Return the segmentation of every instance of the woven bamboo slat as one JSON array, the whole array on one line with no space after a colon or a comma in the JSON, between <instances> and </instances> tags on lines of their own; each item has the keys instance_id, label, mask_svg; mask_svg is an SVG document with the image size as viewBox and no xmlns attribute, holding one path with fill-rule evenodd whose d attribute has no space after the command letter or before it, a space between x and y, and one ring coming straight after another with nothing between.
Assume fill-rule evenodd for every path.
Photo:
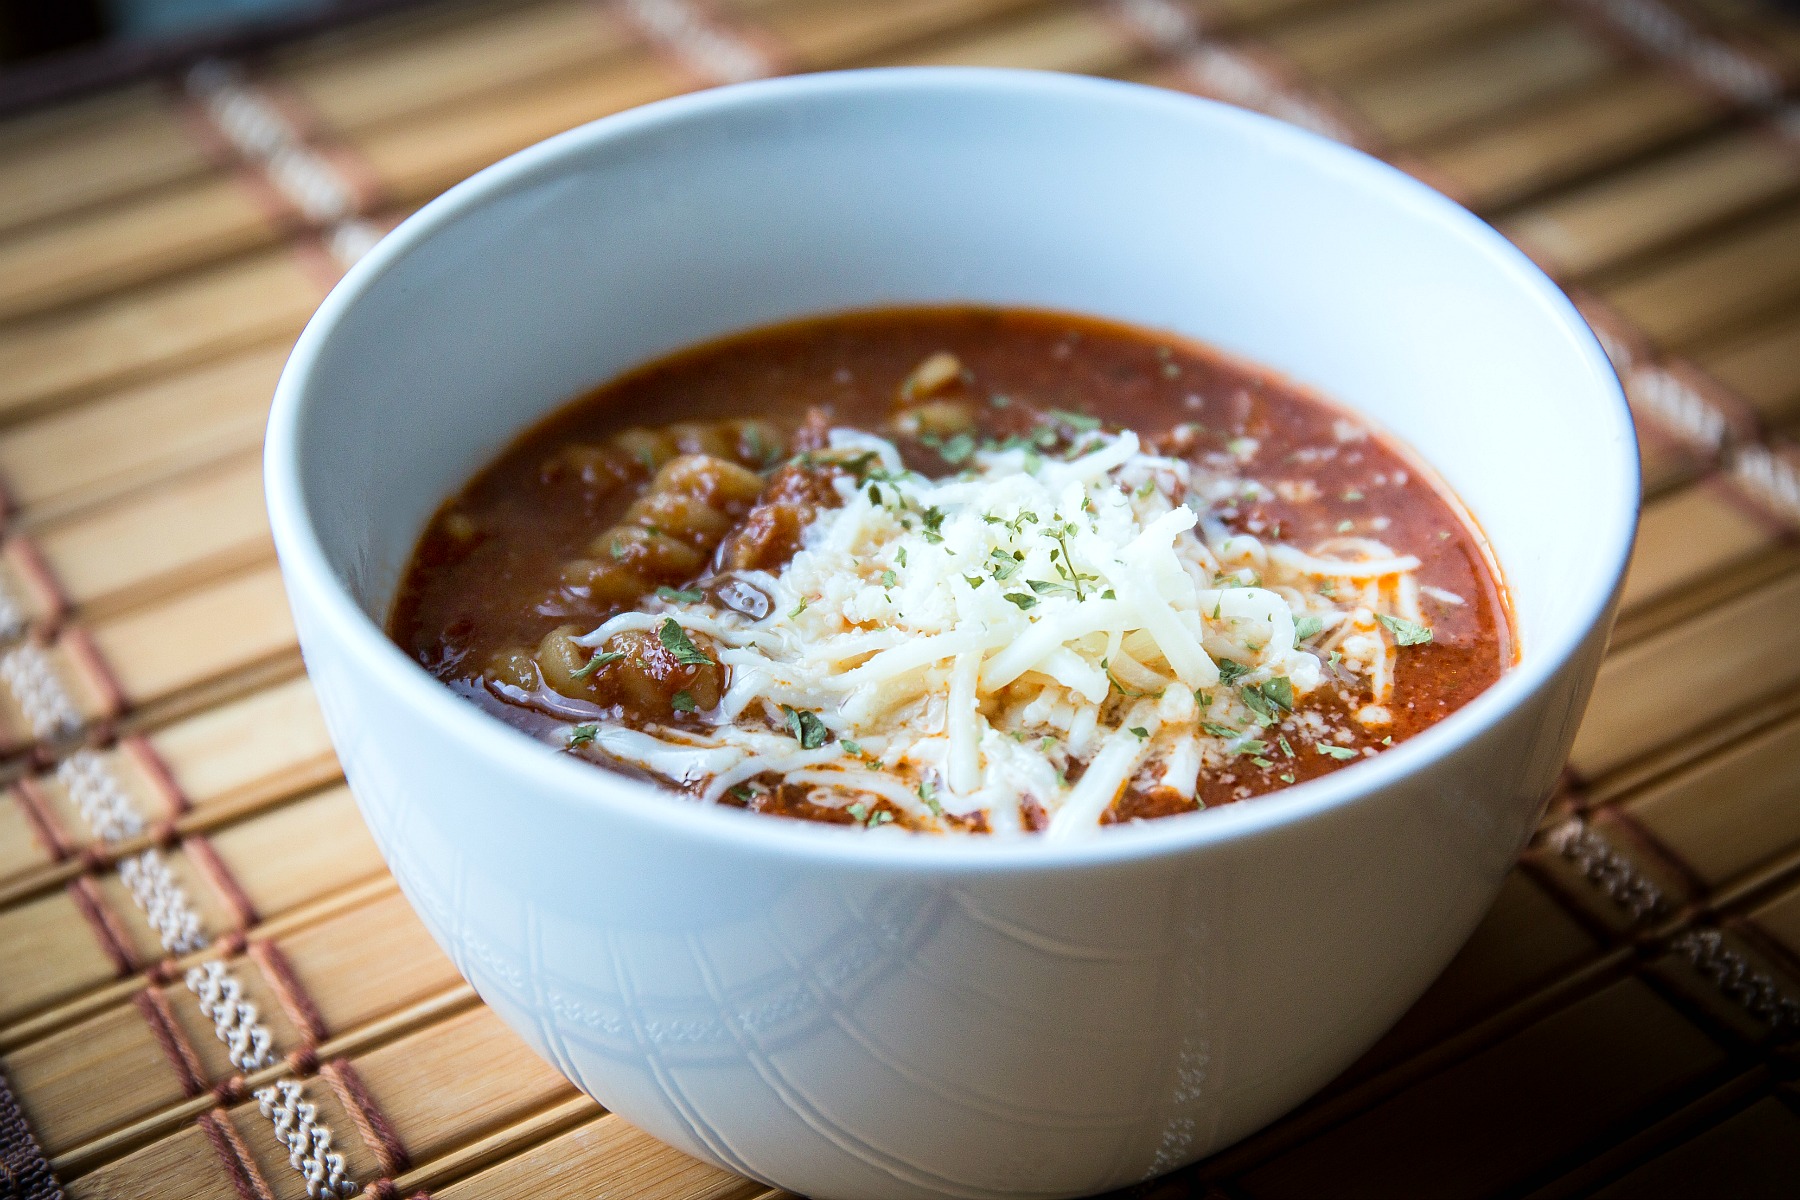
<instances>
[{"instance_id":1,"label":"woven bamboo slat","mask_svg":"<svg viewBox=\"0 0 1800 1200\"><path fill-rule=\"evenodd\" d=\"M1762 128L1720 123L1731 110L1759 120L1771 97L1695 73L1703 54L1744 54L1782 81L1800 40L1733 0L1654 8L1674 34L1650 45L1592 0L1229 0L1049 3L1026 0L725 0L707 13L673 0L460 6L404 14L273 56L240 85L340 175L356 207L415 203L518 146L583 119L739 72L878 62L980 62L1128 74L1273 108L1390 153L1499 215L1565 278L1588 274L1624 317L1607 334L1643 425L1648 504L1618 636L1576 751L1578 775L1469 945L1402 1023L1316 1102L1197 1171L1238 1196L1410 1191L1581 1194L1719 1178L1754 1188L1790 1165L1797 1098L1771 1066L1794 1031L1774 997L1800 995L1800 835L1791 800L1800 705L1793 704L1800 512L1745 452L1800 407L1793 338L1800 246L1790 245L1794 158ZM0 969L0 1064L73 1196L303 1196L305 1187L247 1089L296 1081L360 1184L392 1180L368 1194L764 1196L647 1140L573 1092L493 1021L407 913L361 832L297 661L256 504L254 451L284 348L335 270L320 240L285 241L299 217L193 94L145 89L0 130L1 260L25 267L0 292L0 476L10 505L0 580L40 645L96 746L68 760L96 764L145 831L96 839L75 767L15 759L0 805L0 963L34 963L27 977ZM276 1062L239 1071L181 974L215 960L254 1002ZM172 957L124 871L152 848L203 932L202 946ZM0 699L0 736L22 752L33 734L14 699ZM1657 348L1685 350L1744 399ZM134 246L131 231L163 229L164 245ZM135 735L109 742L116 713Z\"/></svg>"},{"instance_id":2,"label":"woven bamboo slat","mask_svg":"<svg viewBox=\"0 0 1800 1200\"><path fill-rule=\"evenodd\" d=\"M1613 48L1569 21L1548 15L1516 28L1484 36L1402 69L1391 68L1342 86L1347 101L1388 140L1401 144L1423 142L1596 82L1617 67L1622 58Z\"/></svg>"},{"instance_id":3,"label":"woven bamboo slat","mask_svg":"<svg viewBox=\"0 0 1800 1200\"><path fill-rule=\"evenodd\" d=\"M529 1194L548 1200L580 1200L592 1194L589 1181L607 1171L632 1180L632 1194L648 1200L757 1200L771 1194L762 1186L669 1154L666 1149L615 1117L605 1116L576 1128L536 1149L438 1192L442 1200L475 1200L487 1197Z\"/></svg>"},{"instance_id":4,"label":"woven bamboo slat","mask_svg":"<svg viewBox=\"0 0 1800 1200\"><path fill-rule=\"evenodd\" d=\"M1777 1195L1800 1171L1800 1113L1777 1097L1765 1096L1695 1137L1636 1169L1594 1194L1605 1200L1623 1200L1627 1197L1657 1195L1675 1196L1703 1194L1707 1189L1730 1195Z\"/></svg>"},{"instance_id":5,"label":"woven bamboo slat","mask_svg":"<svg viewBox=\"0 0 1800 1200\"><path fill-rule=\"evenodd\" d=\"M29 593L33 574L46 576L57 592L62 611L93 617L171 591L222 571L271 558L274 553L262 504L260 462L255 455L239 455L215 470L192 474L69 519L8 540L0 553L0 571L7 581L9 596ZM38 610L27 614L35 619L61 613Z\"/></svg>"},{"instance_id":6,"label":"woven bamboo slat","mask_svg":"<svg viewBox=\"0 0 1800 1200\"><path fill-rule=\"evenodd\" d=\"M1428 55L1439 44L1481 33L1482 29L1536 9L1540 0L1376 0L1372 3L1328 5L1267 32L1264 42L1300 69L1314 74L1347 76L1402 57Z\"/></svg>"},{"instance_id":7,"label":"woven bamboo slat","mask_svg":"<svg viewBox=\"0 0 1800 1200\"><path fill-rule=\"evenodd\" d=\"M309 685L294 678L99 750L83 750L52 769L17 780L0 810L13 814L0 835L0 893L24 893L47 882L74 878L85 852L101 847L118 856L153 846L163 827L178 833L201 832L338 779L337 764ZM122 809L135 813L142 830L103 837L95 833L96 818Z\"/></svg>"},{"instance_id":8,"label":"woven bamboo slat","mask_svg":"<svg viewBox=\"0 0 1800 1200\"><path fill-rule=\"evenodd\" d=\"M183 123L160 87L146 85L14 121L0 136L0 230L73 213L116 198L204 173L212 166L200 142Z\"/></svg>"},{"instance_id":9,"label":"woven bamboo slat","mask_svg":"<svg viewBox=\"0 0 1800 1200\"><path fill-rule=\"evenodd\" d=\"M1695 358L1707 371L1740 393L1773 425L1788 425L1800 414L1800 382L1792 365L1800 360L1800 313L1785 314L1712 348L1696 351Z\"/></svg>"},{"instance_id":10,"label":"woven bamboo slat","mask_svg":"<svg viewBox=\"0 0 1800 1200\"><path fill-rule=\"evenodd\" d=\"M1417 151L1420 161L1435 175L1450 181L1461 199L1479 209L1490 209L1516 202L1533 193L1686 136L1715 121L1726 109L1726 104L1665 71L1644 67L1612 73L1591 85L1515 115L1511 120Z\"/></svg>"},{"instance_id":11,"label":"woven bamboo slat","mask_svg":"<svg viewBox=\"0 0 1800 1200\"><path fill-rule=\"evenodd\" d=\"M10 418L45 408L48 403L131 382L210 357L296 335L326 290L303 258L290 251L278 251L233 261L200 273L167 280L97 301L71 312L0 327L0 417Z\"/></svg>"},{"instance_id":12,"label":"woven bamboo slat","mask_svg":"<svg viewBox=\"0 0 1800 1200\"><path fill-rule=\"evenodd\" d=\"M563 71L583 71L629 47L636 39L626 25L592 0L575 0L524 9L486 5L470 14L467 5L451 6L449 12L416 11L374 27L277 54L267 75L271 82L291 93L304 112L339 134L371 128L485 94L496 94Z\"/></svg>"},{"instance_id":13,"label":"woven bamboo slat","mask_svg":"<svg viewBox=\"0 0 1800 1200\"><path fill-rule=\"evenodd\" d=\"M1593 273L1760 206L1800 188L1800 152L1762 129L1734 130L1513 214L1499 228L1560 277L1573 279Z\"/></svg>"},{"instance_id":14,"label":"woven bamboo slat","mask_svg":"<svg viewBox=\"0 0 1800 1200\"><path fill-rule=\"evenodd\" d=\"M1570 764L1585 777L1595 777L1707 721L1784 691L1800 681L1800 640L1790 640L1784 629L1800 629L1800 575L1789 575L1669 631L1614 651L1603 666L1589 714L1578 737ZM1761 630L1756 640L1731 636L1730 629Z\"/></svg>"},{"instance_id":15,"label":"woven bamboo slat","mask_svg":"<svg viewBox=\"0 0 1800 1200\"><path fill-rule=\"evenodd\" d=\"M1669 261L1643 270L1603 290L1610 302L1666 347L1677 348L1718 333L1800 295L1800 207L1791 206L1739 228L1734 228Z\"/></svg>"},{"instance_id":16,"label":"woven bamboo slat","mask_svg":"<svg viewBox=\"0 0 1800 1200\"><path fill-rule=\"evenodd\" d=\"M150 193L128 204L33 227L0 241L0 321L97 295L278 240L281 230L271 214L241 182L228 176L213 176Z\"/></svg>"},{"instance_id":17,"label":"woven bamboo slat","mask_svg":"<svg viewBox=\"0 0 1800 1200\"><path fill-rule=\"evenodd\" d=\"M1353 1176L1374 1194L1417 1195L1435 1189L1461 1194L1533 1182L1623 1117L1688 1099L1733 1068L1729 1055L1640 982L1626 979L1607 988L1326 1133L1296 1151L1237 1180L1249 1197L1300 1197L1336 1193L1334 1181ZM1512 1102L1528 1080L1540 1102L1527 1108Z\"/></svg>"},{"instance_id":18,"label":"woven bamboo slat","mask_svg":"<svg viewBox=\"0 0 1800 1200\"><path fill-rule=\"evenodd\" d=\"M270 395L289 347L285 342L235 355L149 384L121 390L93 404L67 409L0 432L0 476L13 509L36 525L189 470L228 460L260 445ZM160 432L155 440L136 435L149 427Z\"/></svg>"},{"instance_id":19,"label":"woven bamboo slat","mask_svg":"<svg viewBox=\"0 0 1800 1200\"><path fill-rule=\"evenodd\" d=\"M1640 530L1622 601L1626 612L1728 572L1731 567L1777 546L1782 532L1716 484L1701 482L1646 505L1640 520Z\"/></svg>"}]
</instances>

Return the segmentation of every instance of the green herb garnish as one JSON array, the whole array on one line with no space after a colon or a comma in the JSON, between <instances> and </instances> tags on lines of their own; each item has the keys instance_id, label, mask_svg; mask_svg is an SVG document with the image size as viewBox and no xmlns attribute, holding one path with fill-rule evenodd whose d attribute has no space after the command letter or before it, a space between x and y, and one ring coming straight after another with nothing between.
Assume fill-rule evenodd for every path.
<instances>
[{"instance_id":1,"label":"green herb garnish","mask_svg":"<svg viewBox=\"0 0 1800 1200\"><path fill-rule=\"evenodd\" d=\"M715 665L712 659L695 647L684 630L674 618L666 618L659 630L659 641L680 665L702 666Z\"/></svg>"},{"instance_id":2,"label":"green herb garnish","mask_svg":"<svg viewBox=\"0 0 1800 1200\"><path fill-rule=\"evenodd\" d=\"M1005 594L1003 598L1012 603L1022 610L1028 610L1036 606L1038 602L1036 596L1016 592Z\"/></svg>"},{"instance_id":3,"label":"green herb garnish","mask_svg":"<svg viewBox=\"0 0 1800 1200\"><path fill-rule=\"evenodd\" d=\"M601 668L624 657L624 652L615 651L600 653L595 653L585 665L570 673L573 678L584 679L588 678Z\"/></svg>"},{"instance_id":4,"label":"green herb garnish","mask_svg":"<svg viewBox=\"0 0 1800 1200\"><path fill-rule=\"evenodd\" d=\"M1352 748L1320 743L1314 746L1318 751L1336 760L1343 761L1358 757L1358 751Z\"/></svg>"},{"instance_id":5,"label":"green herb garnish","mask_svg":"<svg viewBox=\"0 0 1800 1200\"><path fill-rule=\"evenodd\" d=\"M780 708L785 715L790 730L803 749L815 749L824 745L828 736L828 730L817 714L808 710L800 710L784 705Z\"/></svg>"},{"instance_id":6,"label":"green herb garnish","mask_svg":"<svg viewBox=\"0 0 1800 1200\"><path fill-rule=\"evenodd\" d=\"M1384 614L1377 614L1377 620L1392 632L1398 645L1403 646L1412 646L1430 643L1433 639L1433 631L1424 625L1401 618Z\"/></svg>"},{"instance_id":7,"label":"green herb garnish","mask_svg":"<svg viewBox=\"0 0 1800 1200\"><path fill-rule=\"evenodd\" d=\"M595 740L599 731L598 724L584 723L572 727L567 735L566 744L570 749L588 744Z\"/></svg>"},{"instance_id":8,"label":"green herb garnish","mask_svg":"<svg viewBox=\"0 0 1800 1200\"><path fill-rule=\"evenodd\" d=\"M1307 640L1322 632L1325 626L1323 620L1316 616L1306 615L1295 622L1295 639L1297 643Z\"/></svg>"},{"instance_id":9,"label":"green herb garnish","mask_svg":"<svg viewBox=\"0 0 1800 1200\"><path fill-rule=\"evenodd\" d=\"M691 693L685 689L675 693L671 701L671 705L675 712L692 713L696 711L696 703Z\"/></svg>"},{"instance_id":10,"label":"green herb garnish","mask_svg":"<svg viewBox=\"0 0 1800 1200\"><path fill-rule=\"evenodd\" d=\"M704 599L704 595L701 591L694 589L677 589L666 586L658 586L655 592L657 597L669 601L688 603L695 603Z\"/></svg>"},{"instance_id":11,"label":"green herb garnish","mask_svg":"<svg viewBox=\"0 0 1800 1200\"><path fill-rule=\"evenodd\" d=\"M1217 663L1221 682L1228 686L1234 684L1237 680L1250 673L1254 669L1232 660L1220 658Z\"/></svg>"}]
</instances>

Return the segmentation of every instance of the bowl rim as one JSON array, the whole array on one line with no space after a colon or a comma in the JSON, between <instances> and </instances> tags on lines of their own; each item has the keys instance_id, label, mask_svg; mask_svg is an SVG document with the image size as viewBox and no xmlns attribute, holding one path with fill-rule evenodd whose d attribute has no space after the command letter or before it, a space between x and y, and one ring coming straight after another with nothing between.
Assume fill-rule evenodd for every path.
<instances>
[{"instance_id":1,"label":"bowl rim","mask_svg":"<svg viewBox=\"0 0 1800 1200\"><path fill-rule=\"evenodd\" d=\"M681 95L600 118L525 148L455 185L411 215L347 271L309 320L283 368L272 403L264 451L265 489L271 528L291 602L311 615L320 634L334 641L430 723L513 775L535 805L549 800L683 837L777 857L901 872L943 868L993 872L1111 864L1167 856L1274 831L1350 804L1431 768L1491 731L1553 684L1613 611L1635 537L1639 505L1639 463L1631 412L1612 364L1576 308L1542 270L1483 220L1411 176L1356 149L1258 113L1187 94L1126 82L1040 71L974 67L892 67L818 73L753 81ZM486 201L553 176L593 146L743 108L887 93L896 100L946 90L1088 102L1233 126L1262 140L1270 152L1296 155L1385 193L1388 200L1471 241L1572 339L1594 376L1595 399L1609 410L1619 436L1595 454L1611 461L1615 490L1593 532L1594 554L1611 568L1572 602L1579 610L1562 635L1522 648L1518 662L1487 690L1440 722L1370 760L1239 804L1103 830L1100 835L1073 839L880 836L687 801L660 788L562 756L453 693L409 658L359 606L329 563L307 504L300 463L301 433L314 365L339 325L374 284L417 246Z\"/></svg>"}]
</instances>

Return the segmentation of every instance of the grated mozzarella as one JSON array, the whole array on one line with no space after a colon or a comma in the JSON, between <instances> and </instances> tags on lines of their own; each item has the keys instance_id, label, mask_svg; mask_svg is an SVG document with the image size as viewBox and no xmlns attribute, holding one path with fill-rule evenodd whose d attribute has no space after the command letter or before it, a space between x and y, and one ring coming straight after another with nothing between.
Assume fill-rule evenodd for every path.
<instances>
[{"instance_id":1,"label":"grated mozzarella","mask_svg":"<svg viewBox=\"0 0 1800 1200\"><path fill-rule=\"evenodd\" d=\"M1334 538L1311 551L1229 532L1209 515L1215 503L1261 486L1235 475L1144 453L1135 433L1087 433L1069 461L1045 461L1021 448L976 451L960 476L934 481L905 470L893 444L865 432L834 429L825 456L863 468L835 479L841 506L820 511L785 569L745 576L773 602L760 621L705 601L652 601L652 611L620 614L578 640L596 648L617 632L653 630L669 615L713 640L730 677L704 746L672 731L602 730L597 740L606 752L717 799L764 776L807 787L814 803L860 811L883 799L917 828L956 829L978 814L996 834L1024 829L1030 805L1042 810L1053 838L1090 833L1133 779L1193 798L1201 771L1228 765L1274 723L1300 737L1300 714L1271 714L1246 701L1244 688L1285 679L1296 704L1329 682L1328 670L1361 673L1373 692L1368 718L1383 721L1395 653L1375 613L1418 615L1417 559L1368 538ZM833 740L804 750L782 722L781 706L813 710ZM1219 662L1234 667L1226 686Z\"/></svg>"}]
</instances>

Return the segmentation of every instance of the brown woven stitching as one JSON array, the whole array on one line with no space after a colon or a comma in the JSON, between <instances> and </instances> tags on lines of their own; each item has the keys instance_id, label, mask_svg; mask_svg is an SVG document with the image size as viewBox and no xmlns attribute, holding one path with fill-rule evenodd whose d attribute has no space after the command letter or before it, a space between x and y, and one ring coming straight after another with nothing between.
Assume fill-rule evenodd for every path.
<instances>
[{"instance_id":1,"label":"brown woven stitching","mask_svg":"<svg viewBox=\"0 0 1800 1200\"><path fill-rule=\"evenodd\" d=\"M100 695L102 708L98 715L100 719L115 717L125 712L129 705L128 699L121 685L86 629L72 626L63 632L59 641L73 663L85 673L90 684Z\"/></svg>"},{"instance_id":2,"label":"brown woven stitching","mask_svg":"<svg viewBox=\"0 0 1800 1200\"><path fill-rule=\"evenodd\" d=\"M367 1145L374 1151L385 1173L391 1177L405 1172L411 1165L410 1156L396 1133L375 1104L365 1085L349 1060L340 1058L323 1063L318 1074L330 1084Z\"/></svg>"},{"instance_id":3,"label":"brown woven stitching","mask_svg":"<svg viewBox=\"0 0 1800 1200\"><path fill-rule=\"evenodd\" d=\"M328 1031L322 1015L313 1003L285 955L273 941L257 940L249 944L247 954L258 964L281 1006L306 1041L315 1045L327 1039Z\"/></svg>"},{"instance_id":4,"label":"brown woven stitching","mask_svg":"<svg viewBox=\"0 0 1800 1200\"><path fill-rule=\"evenodd\" d=\"M197 1118L197 1123L212 1145L241 1200L277 1200L227 1116L216 1111L208 1111Z\"/></svg>"},{"instance_id":5,"label":"brown woven stitching","mask_svg":"<svg viewBox=\"0 0 1800 1200\"><path fill-rule=\"evenodd\" d=\"M63 1193L4 1076L0 1074L0 1196L7 1200L65 1200Z\"/></svg>"},{"instance_id":6,"label":"brown woven stitching","mask_svg":"<svg viewBox=\"0 0 1800 1200\"><path fill-rule=\"evenodd\" d=\"M184 848L189 862L205 877L232 913L234 927L240 931L257 924L258 914L253 904L207 838L194 833L185 839Z\"/></svg>"},{"instance_id":7,"label":"brown woven stitching","mask_svg":"<svg viewBox=\"0 0 1800 1200\"><path fill-rule=\"evenodd\" d=\"M45 611L39 623L47 629L55 629L71 609L71 604L55 573L32 537L24 534L14 534L8 541L8 552L12 556L15 567L29 588L36 593Z\"/></svg>"},{"instance_id":8,"label":"brown woven stitching","mask_svg":"<svg viewBox=\"0 0 1800 1200\"><path fill-rule=\"evenodd\" d=\"M66 859L75 852L75 844L64 836L41 789L33 777L25 777L17 781L10 790L36 836L48 853L58 860Z\"/></svg>"},{"instance_id":9,"label":"brown woven stitching","mask_svg":"<svg viewBox=\"0 0 1800 1200\"><path fill-rule=\"evenodd\" d=\"M160 988L152 987L137 992L132 999L178 1078L186 1095L192 1097L206 1090L206 1071L191 1043L180 1026Z\"/></svg>"},{"instance_id":10,"label":"brown woven stitching","mask_svg":"<svg viewBox=\"0 0 1800 1200\"><path fill-rule=\"evenodd\" d=\"M168 815L172 817L191 810L191 802L175 778L172 770L143 735L132 734L119 739L118 748L121 753L131 758L149 779L163 801Z\"/></svg>"},{"instance_id":11,"label":"brown woven stitching","mask_svg":"<svg viewBox=\"0 0 1800 1200\"><path fill-rule=\"evenodd\" d=\"M70 881L67 890L80 913L86 920L119 976L129 976L138 964L128 936L106 903L92 878L83 876Z\"/></svg>"}]
</instances>

